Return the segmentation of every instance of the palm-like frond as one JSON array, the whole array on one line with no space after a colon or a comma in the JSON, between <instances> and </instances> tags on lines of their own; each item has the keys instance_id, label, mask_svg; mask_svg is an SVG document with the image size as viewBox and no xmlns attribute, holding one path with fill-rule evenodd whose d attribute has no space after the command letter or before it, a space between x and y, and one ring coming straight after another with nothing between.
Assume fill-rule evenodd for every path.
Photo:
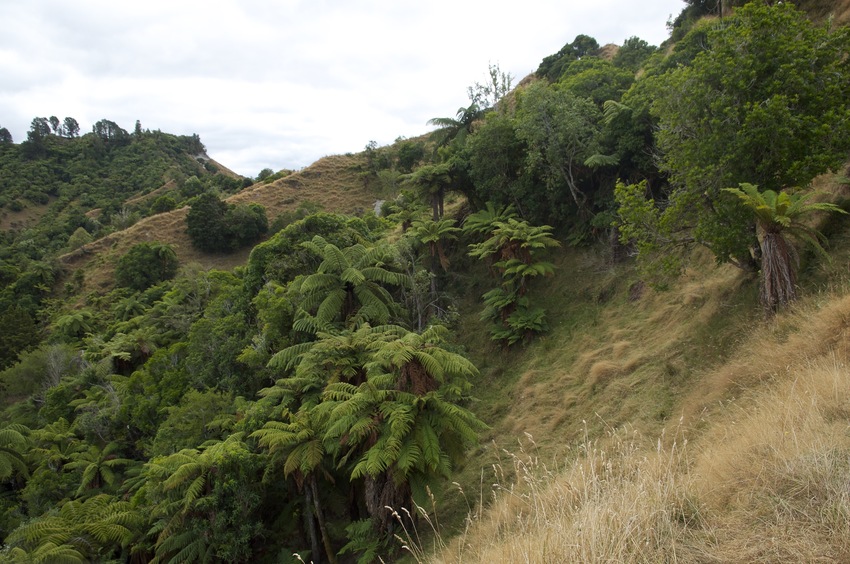
<instances>
[{"instance_id":1,"label":"palm-like frond","mask_svg":"<svg viewBox=\"0 0 850 564\"><path fill-rule=\"evenodd\" d=\"M80 551L71 546L63 544L58 545L49 541L38 546L31 551L27 551L20 547L13 547L7 555L11 564L84 564L87 560Z\"/></svg>"},{"instance_id":2,"label":"palm-like frond","mask_svg":"<svg viewBox=\"0 0 850 564\"><path fill-rule=\"evenodd\" d=\"M762 258L760 300L768 312L773 312L779 307L796 299L796 251L786 239L786 234L797 238L812 246L825 260L830 260L823 245L826 241L825 237L815 229L800 221L801 216L817 211L847 213L832 203L809 203L812 194L777 192L771 190L759 191L757 186L747 183L741 183L738 188L728 188L724 190L738 197L744 205L752 210L762 234L760 240Z\"/></svg>"},{"instance_id":3,"label":"palm-like frond","mask_svg":"<svg viewBox=\"0 0 850 564\"><path fill-rule=\"evenodd\" d=\"M24 459L24 454L29 448L30 442L27 436L30 432L28 428L19 424L9 424L0 429L0 480L5 479L16 473L23 475L28 475L28 469Z\"/></svg>"}]
</instances>

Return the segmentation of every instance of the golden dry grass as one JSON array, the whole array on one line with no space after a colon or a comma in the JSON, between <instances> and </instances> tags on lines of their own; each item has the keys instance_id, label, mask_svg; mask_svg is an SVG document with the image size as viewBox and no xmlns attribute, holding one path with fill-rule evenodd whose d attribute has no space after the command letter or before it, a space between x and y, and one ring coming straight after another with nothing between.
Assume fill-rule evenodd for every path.
<instances>
[{"instance_id":1,"label":"golden dry grass","mask_svg":"<svg viewBox=\"0 0 850 564\"><path fill-rule=\"evenodd\" d=\"M491 445L494 461L471 498L469 518L459 533L440 535L412 550L417 561L446 562L838 562L850 560L850 302L850 285L843 277L821 292L811 292L799 305L771 320L743 316L722 350L713 358L711 337L699 327L719 327L718 315L733 324L731 300L747 280L728 270L697 268L669 293L649 292L639 304L615 306L595 317L592 329L575 338L579 352L570 354L563 343L558 353L571 359L556 369L546 371L547 359L535 358L517 381L512 408L492 434L515 433ZM672 397L671 415L657 425L628 408L629 395L611 392L619 384L639 398L646 388L659 387L668 364L690 365L690 376ZM578 429L579 440L569 440L576 433L562 432L563 448L555 449L547 432L545 409L567 410L556 429ZM542 445L515 442L530 427ZM685 358L691 354L701 360L697 365ZM618 397L611 410L602 409ZM560 404L570 392L570 404Z\"/></svg>"}]
</instances>

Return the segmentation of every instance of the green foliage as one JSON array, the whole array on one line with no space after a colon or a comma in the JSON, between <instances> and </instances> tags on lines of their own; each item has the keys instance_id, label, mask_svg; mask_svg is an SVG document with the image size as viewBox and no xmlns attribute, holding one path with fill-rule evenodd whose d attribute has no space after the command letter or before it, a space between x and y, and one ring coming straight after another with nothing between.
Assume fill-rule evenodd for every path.
<instances>
[{"instance_id":1,"label":"green foliage","mask_svg":"<svg viewBox=\"0 0 850 564\"><path fill-rule=\"evenodd\" d=\"M636 36L632 36L624 41L623 45L619 48L612 60L614 66L636 73L644 63L657 49L644 40Z\"/></svg>"},{"instance_id":2,"label":"green foliage","mask_svg":"<svg viewBox=\"0 0 850 564\"><path fill-rule=\"evenodd\" d=\"M527 173L526 163L527 143L518 135L515 119L506 112L490 112L468 140L465 153L469 166L470 185L463 190L471 204L476 208L481 208L488 202L501 206L513 204L524 210L528 207L533 209L531 194L534 189L534 183Z\"/></svg>"},{"instance_id":3,"label":"green foliage","mask_svg":"<svg viewBox=\"0 0 850 564\"><path fill-rule=\"evenodd\" d=\"M192 448L209 440L222 438L222 426L227 427L226 417L234 403L234 396L213 390L202 391L190 390L181 399L180 404L166 409L168 415L158 429L151 451L154 456L169 455L187 448Z\"/></svg>"},{"instance_id":4,"label":"green foliage","mask_svg":"<svg viewBox=\"0 0 850 564\"><path fill-rule=\"evenodd\" d=\"M194 247L206 252L228 252L255 242L268 231L268 223L264 208L258 204L249 204L231 205L219 199L215 194L207 192L198 196L193 202L187 217L187 231Z\"/></svg>"},{"instance_id":5,"label":"green foliage","mask_svg":"<svg viewBox=\"0 0 850 564\"><path fill-rule=\"evenodd\" d=\"M461 145L465 142L466 136L472 132L474 123L483 117L484 111L480 105L474 101L467 107L459 107L454 118L448 117L439 117L430 119L427 124L439 127L431 135L438 147L447 146L454 143Z\"/></svg>"},{"instance_id":6,"label":"green foliage","mask_svg":"<svg viewBox=\"0 0 850 564\"><path fill-rule=\"evenodd\" d=\"M57 512L38 517L15 530L6 540L12 551L11 555L23 562L33 561L52 562L76 562L105 560L121 555L121 547L126 547L134 537L134 532L143 521L143 516L126 501L120 501L108 495L101 494L82 501L67 501Z\"/></svg>"},{"instance_id":7,"label":"green foliage","mask_svg":"<svg viewBox=\"0 0 850 564\"><path fill-rule=\"evenodd\" d=\"M291 287L300 297L299 307L302 311L298 318L303 328L313 332L332 323L357 326L363 323L387 323L397 312L398 306L385 286L401 286L407 283L406 276L393 268L394 257L392 248L385 245L370 247L358 244L342 249L316 235L313 240L301 244L322 259L316 272L296 279Z\"/></svg>"},{"instance_id":8,"label":"green foliage","mask_svg":"<svg viewBox=\"0 0 850 564\"><path fill-rule=\"evenodd\" d=\"M709 247L718 259L751 268L750 250L756 243L752 221L733 198L723 197L722 188L750 182L773 192L789 186L803 186L819 174L842 164L850 144L846 57L850 48L850 37L846 29L832 30L814 25L790 3L779 3L772 6L754 2L738 9L718 27L690 32L703 34L702 47L690 63L677 66L657 79L657 97L651 108L659 121L657 140L661 155L661 169L669 174L672 185L661 221L670 221L672 232L691 232L694 241Z\"/></svg>"},{"instance_id":9,"label":"green foliage","mask_svg":"<svg viewBox=\"0 0 850 564\"><path fill-rule=\"evenodd\" d=\"M54 321L54 328L57 333L69 339L79 338L86 334L91 333L94 328L95 315L88 309L80 309L60 316Z\"/></svg>"},{"instance_id":10,"label":"green foliage","mask_svg":"<svg viewBox=\"0 0 850 564\"><path fill-rule=\"evenodd\" d=\"M510 346L547 329L544 309L531 305L527 295L530 281L539 276L547 276L554 273L554 265L550 262L538 260L535 255L547 248L561 246L552 236L550 226L532 226L527 222L517 219L511 207L499 210L488 204L488 208L468 217L463 230L469 233L482 234L487 237L483 242L469 244L470 255L482 259L490 259L493 267L501 273L501 285L485 293L482 297L486 306L481 315L482 319L497 323L491 330L492 339Z\"/></svg>"},{"instance_id":11,"label":"green foliage","mask_svg":"<svg viewBox=\"0 0 850 564\"><path fill-rule=\"evenodd\" d=\"M445 195L452 183L452 164L447 162L437 164L420 166L414 173L405 178L405 183L413 187L419 196L430 204L432 209L432 216L435 222L443 216Z\"/></svg>"},{"instance_id":12,"label":"green foliage","mask_svg":"<svg viewBox=\"0 0 850 564\"><path fill-rule=\"evenodd\" d=\"M24 476L28 475L28 469L24 457L29 445L28 435L30 430L21 424L5 424L0 430L0 480L4 480L18 474Z\"/></svg>"},{"instance_id":13,"label":"green foliage","mask_svg":"<svg viewBox=\"0 0 850 564\"><path fill-rule=\"evenodd\" d=\"M0 372L0 385L9 397L18 398L25 398L35 394L41 394L45 389L57 385L64 376L76 373L79 369L79 352L70 346L58 344L50 345L44 344L34 349L21 354L18 362Z\"/></svg>"},{"instance_id":14,"label":"green foliage","mask_svg":"<svg viewBox=\"0 0 850 564\"><path fill-rule=\"evenodd\" d=\"M164 213L172 210L177 207L177 202L171 194L166 194L158 197L151 205L151 212L154 214Z\"/></svg>"},{"instance_id":15,"label":"green foliage","mask_svg":"<svg viewBox=\"0 0 850 564\"><path fill-rule=\"evenodd\" d=\"M261 457L250 452L237 433L222 441L209 443L198 449L185 449L166 457L156 457L146 464L144 471L146 479L138 495L149 504L153 526L149 533L155 537L155 562L186 561L216 561L243 562L251 559L251 547L259 532L257 514L261 501L258 491Z\"/></svg>"},{"instance_id":16,"label":"green foliage","mask_svg":"<svg viewBox=\"0 0 850 564\"><path fill-rule=\"evenodd\" d=\"M592 101L576 96L568 90L557 90L548 86L545 82L538 82L529 86L520 98L516 116L517 135L527 146L526 167L544 181L545 191L537 194L534 202L525 202L525 208L532 208L528 215L535 221L562 221L572 213L585 210L588 204L588 188L584 187L589 171L584 163L588 157L599 152L597 148L599 133L600 111Z\"/></svg>"},{"instance_id":17,"label":"green foliage","mask_svg":"<svg viewBox=\"0 0 850 564\"><path fill-rule=\"evenodd\" d=\"M469 388L468 379L476 374L476 369L467 359L444 348L446 333L443 327L433 326L422 333L409 332L396 326L373 327L364 324L358 328L335 333L319 333L315 342L297 345L276 354L271 363L290 374L264 393L268 401L280 402L283 407L282 421L270 421L253 435L280 460L285 474L313 480L318 472L328 473L332 467L344 469L352 480L363 480L368 484L361 500L379 531L386 531L391 519L384 506L409 506L411 495L421 503L426 497L425 487L438 477L444 475L484 426L472 413L457 405Z\"/></svg>"},{"instance_id":18,"label":"green foliage","mask_svg":"<svg viewBox=\"0 0 850 564\"><path fill-rule=\"evenodd\" d=\"M230 230L225 220L228 209L228 205L214 194L210 193L202 193L194 200L186 219L188 233L193 245L200 250L208 252L223 252L231 249Z\"/></svg>"},{"instance_id":19,"label":"green foliage","mask_svg":"<svg viewBox=\"0 0 850 564\"><path fill-rule=\"evenodd\" d=\"M579 34L572 42L565 45L556 53L548 56L543 59L535 73L537 76L546 77L549 81L554 82L560 78L570 64L575 61L594 54L599 48L598 42L593 38L587 35Z\"/></svg>"},{"instance_id":20,"label":"green foliage","mask_svg":"<svg viewBox=\"0 0 850 564\"><path fill-rule=\"evenodd\" d=\"M120 286L130 288L137 291L143 291L154 285L174 277L179 266L179 260L172 246L156 242L136 244L125 254L118 261L115 272L116 283Z\"/></svg>"},{"instance_id":21,"label":"green foliage","mask_svg":"<svg viewBox=\"0 0 850 564\"><path fill-rule=\"evenodd\" d=\"M789 236L803 240L815 249L828 260L828 256L822 245L827 240L821 233L800 221L801 217L816 211L825 211L843 213L847 213L834 204L825 202L809 202L813 194L781 192L777 193L771 190L759 191L757 186L743 182L739 188L727 188L723 190L738 197L746 207L754 213L760 233L760 243L762 260L760 298L762 304L768 312L775 312L777 308L796 299L796 253L785 238Z\"/></svg>"},{"instance_id":22,"label":"green foliage","mask_svg":"<svg viewBox=\"0 0 850 564\"><path fill-rule=\"evenodd\" d=\"M587 57L575 61L568 66L558 82L559 88L568 90L576 96L591 99L600 109L607 100L618 101L634 81L634 71L619 68L610 61L593 57Z\"/></svg>"},{"instance_id":23,"label":"green foliage","mask_svg":"<svg viewBox=\"0 0 850 564\"><path fill-rule=\"evenodd\" d=\"M75 250L92 241L92 237L91 236L86 229L82 227L78 227L74 232L69 238L67 243L68 249Z\"/></svg>"},{"instance_id":24,"label":"green foliage","mask_svg":"<svg viewBox=\"0 0 850 564\"><path fill-rule=\"evenodd\" d=\"M36 345L40 337L40 333L31 314L21 307L15 305L6 308L0 312L0 327L4 328L0 335L0 369L8 367L17 361L19 355L32 346Z\"/></svg>"}]
</instances>

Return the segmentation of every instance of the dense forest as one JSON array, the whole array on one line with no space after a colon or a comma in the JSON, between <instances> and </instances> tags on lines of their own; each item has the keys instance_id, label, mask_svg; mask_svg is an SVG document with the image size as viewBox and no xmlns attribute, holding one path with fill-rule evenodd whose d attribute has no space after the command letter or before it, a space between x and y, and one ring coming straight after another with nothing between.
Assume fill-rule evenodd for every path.
<instances>
[{"instance_id":1,"label":"dense forest","mask_svg":"<svg viewBox=\"0 0 850 564\"><path fill-rule=\"evenodd\" d=\"M633 301L644 287L663 293L700 256L710 255L717 268L733 267L758 297L749 304L759 320L783 314L801 296L800 266L828 261L828 235L843 218L849 200L809 189L813 180L844 170L850 151L850 29L830 21L814 22L793 3L752 2L739 7L689 0L660 47L633 36L614 47L582 34L542 61L534 74L518 82L493 64L488 83L469 86L467 103L450 116L431 119L432 133L382 147L373 142L351 158L348 172L379 206L352 215L309 200L271 218L260 194L311 172L263 170L254 178L241 178L209 159L200 138L146 130L137 121L132 133L104 118L83 135L75 118L37 117L19 144L0 127L0 511L0 558L12 562L371 562L434 556L410 549L410 532L429 520L434 498L443 499L461 471L477 474L480 439L499 417L481 401L482 368L473 357L516 359L545 339L564 316L547 296L553 282L581 269L564 258L581 251L634 274ZM135 224L154 217L175 217L198 257L218 257L251 251L242 265L226 270L180 260L180 246L163 231L158 239L134 240L116 256L98 253ZM698 526L681 515L683 528Z\"/></svg>"}]
</instances>

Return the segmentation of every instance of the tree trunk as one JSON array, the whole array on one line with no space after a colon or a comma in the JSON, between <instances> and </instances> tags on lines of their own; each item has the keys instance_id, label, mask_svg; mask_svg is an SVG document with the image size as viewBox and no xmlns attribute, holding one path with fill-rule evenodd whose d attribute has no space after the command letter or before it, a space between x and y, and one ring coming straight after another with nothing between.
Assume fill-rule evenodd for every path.
<instances>
[{"instance_id":1,"label":"tree trunk","mask_svg":"<svg viewBox=\"0 0 850 564\"><path fill-rule=\"evenodd\" d=\"M316 525L313 513L312 491L309 487L305 489L305 515L304 513L305 524L310 539L312 559L318 564L321 562L321 551L319 546L318 537L316 533Z\"/></svg>"},{"instance_id":2,"label":"tree trunk","mask_svg":"<svg viewBox=\"0 0 850 564\"><path fill-rule=\"evenodd\" d=\"M781 232L773 231L766 231L761 241L762 256L760 294L760 301L768 314L775 313L778 308L796 300L796 278L797 256L794 249Z\"/></svg>"},{"instance_id":3,"label":"tree trunk","mask_svg":"<svg viewBox=\"0 0 850 564\"><path fill-rule=\"evenodd\" d=\"M332 548L319 498L315 476L311 476L309 486L312 491L312 496L316 514L324 546L328 559L331 564L337 564L336 555Z\"/></svg>"}]
</instances>

